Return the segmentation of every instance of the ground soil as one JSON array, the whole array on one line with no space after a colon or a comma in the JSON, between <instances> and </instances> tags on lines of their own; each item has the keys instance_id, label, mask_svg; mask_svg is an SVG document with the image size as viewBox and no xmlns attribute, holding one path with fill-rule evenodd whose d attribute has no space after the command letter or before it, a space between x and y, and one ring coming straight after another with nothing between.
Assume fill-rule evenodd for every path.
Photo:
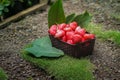
<instances>
[{"instance_id":1,"label":"ground soil","mask_svg":"<svg viewBox=\"0 0 120 80\"><path fill-rule=\"evenodd\" d=\"M113 15L118 14L120 15L120 7L119 9L120 5L120 2L117 2L120 0L113 0L115 1L111 0L112 1L109 0L78 0L75 2L79 1L80 2L81 1L81 8L83 8L83 9L88 11L92 13L93 17L93 22L98 23L104 24L103 28L108 29L106 30L113 29L111 30L116 30L120 31L120 26L119 28L120 24L120 20L118 20L114 18L113 19Z\"/></svg>"},{"instance_id":2,"label":"ground soil","mask_svg":"<svg viewBox=\"0 0 120 80\"><path fill-rule=\"evenodd\" d=\"M48 7L46 11L41 12L39 11L34 14L30 15L29 15L25 18L19 21L20 22L13 23L6 28L1 30L0 31L0 67L2 67L6 72L8 74L9 80L27 80L27 79L32 77L33 79L34 80L52 80L50 75L48 74L43 70L34 66L30 63L24 60L20 57L20 52L23 47L32 41L36 39L44 36L47 35L48 26L47 19L47 15L49 7ZM104 42L98 39L96 39L95 47L93 53L90 57L91 62L95 64L96 68L97 69L93 72L95 76L96 80L120 80L120 47L116 46L113 42L109 41L106 41ZM104 25L103 28L107 30L109 29L120 30L120 28L117 26L120 24L113 24L109 21L113 20L107 17L109 16L104 15L105 11L100 7L96 3L92 2L88 5L88 2L86 2L82 0L65 0L64 2L64 6L66 15L69 14L74 13L78 14L82 12L87 9L88 10L92 13L94 17L92 21L96 23L100 23ZM109 25L106 24L109 22L109 24Z\"/></svg>"}]
</instances>

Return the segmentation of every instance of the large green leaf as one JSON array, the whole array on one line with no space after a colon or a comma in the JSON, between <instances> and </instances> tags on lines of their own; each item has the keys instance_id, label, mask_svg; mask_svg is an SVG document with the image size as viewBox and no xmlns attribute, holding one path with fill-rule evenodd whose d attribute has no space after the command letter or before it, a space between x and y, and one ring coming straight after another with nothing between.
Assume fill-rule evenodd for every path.
<instances>
[{"instance_id":1,"label":"large green leaf","mask_svg":"<svg viewBox=\"0 0 120 80\"><path fill-rule=\"evenodd\" d=\"M66 23L69 23L73 21L75 17L75 13L71 14L66 17Z\"/></svg>"},{"instance_id":2,"label":"large green leaf","mask_svg":"<svg viewBox=\"0 0 120 80\"><path fill-rule=\"evenodd\" d=\"M52 46L49 36L45 36L47 37L44 37L37 39L31 43L33 44L31 45L35 45L46 46Z\"/></svg>"},{"instance_id":3,"label":"large green leaf","mask_svg":"<svg viewBox=\"0 0 120 80\"><path fill-rule=\"evenodd\" d=\"M64 55L63 51L60 50L53 47L47 46L40 46L36 45L30 48L27 48L24 50L28 51L28 52L36 57L59 57Z\"/></svg>"},{"instance_id":4,"label":"large green leaf","mask_svg":"<svg viewBox=\"0 0 120 80\"><path fill-rule=\"evenodd\" d=\"M3 10L4 9L4 5L2 4L0 4L0 10Z\"/></svg>"},{"instance_id":5,"label":"large green leaf","mask_svg":"<svg viewBox=\"0 0 120 80\"><path fill-rule=\"evenodd\" d=\"M48 25L49 27L54 24L56 24L65 23L66 19L65 18L64 10L63 9L62 0L57 0L51 7L48 13Z\"/></svg>"},{"instance_id":6,"label":"large green leaf","mask_svg":"<svg viewBox=\"0 0 120 80\"><path fill-rule=\"evenodd\" d=\"M3 13L4 12L0 10L0 18L2 15Z\"/></svg>"},{"instance_id":7,"label":"large green leaf","mask_svg":"<svg viewBox=\"0 0 120 80\"><path fill-rule=\"evenodd\" d=\"M85 26L88 25L92 18L92 17L86 10L84 13L76 16L74 20L75 21L79 24L77 25L81 25L79 26L83 27Z\"/></svg>"},{"instance_id":8,"label":"large green leaf","mask_svg":"<svg viewBox=\"0 0 120 80\"><path fill-rule=\"evenodd\" d=\"M10 5L10 1L8 0L9 1L5 1L4 4L5 6L9 6Z\"/></svg>"},{"instance_id":9,"label":"large green leaf","mask_svg":"<svg viewBox=\"0 0 120 80\"><path fill-rule=\"evenodd\" d=\"M59 57L64 55L63 51L60 50L53 47L52 46L51 42L48 36L41 38L36 40L32 42L32 47L24 49L28 52L30 53L28 54L31 54L35 56L36 57Z\"/></svg>"},{"instance_id":10,"label":"large green leaf","mask_svg":"<svg viewBox=\"0 0 120 80\"><path fill-rule=\"evenodd\" d=\"M9 9L8 8L4 8L4 12L9 12Z\"/></svg>"}]
</instances>

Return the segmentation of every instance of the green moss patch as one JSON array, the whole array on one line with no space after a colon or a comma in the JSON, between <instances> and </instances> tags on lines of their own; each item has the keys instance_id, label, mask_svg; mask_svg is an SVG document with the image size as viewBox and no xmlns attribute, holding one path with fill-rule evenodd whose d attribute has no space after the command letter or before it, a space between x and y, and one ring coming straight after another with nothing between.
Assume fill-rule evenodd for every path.
<instances>
[{"instance_id":1,"label":"green moss patch","mask_svg":"<svg viewBox=\"0 0 120 80\"><path fill-rule=\"evenodd\" d=\"M1 67L0 69L0 80L8 80L8 78L3 69Z\"/></svg>"},{"instance_id":2,"label":"green moss patch","mask_svg":"<svg viewBox=\"0 0 120 80\"><path fill-rule=\"evenodd\" d=\"M21 56L26 60L41 68L42 68L50 74L50 75L55 76L56 79L59 80L94 80L94 78L93 73L92 73L94 69L94 65L88 60L90 59L78 59L67 56L62 57L58 58L36 58L29 55L29 53L23 50Z\"/></svg>"}]
</instances>

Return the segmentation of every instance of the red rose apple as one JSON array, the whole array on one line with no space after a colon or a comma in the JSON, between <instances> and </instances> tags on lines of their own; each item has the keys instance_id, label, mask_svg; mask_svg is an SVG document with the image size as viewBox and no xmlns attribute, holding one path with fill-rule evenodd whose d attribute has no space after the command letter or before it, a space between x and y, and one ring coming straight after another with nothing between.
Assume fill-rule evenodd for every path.
<instances>
[{"instance_id":1,"label":"red rose apple","mask_svg":"<svg viewBox=\"0 0 120 80\"><path fill-rule=\"evenodd\" d=\"M69 24L71 25L69 26L73 29L71 30L75 30L78 25L77 26L77 22L73 22Z\"/></svg>"},{"instance_id":2,"label":"red rose apple","mask_svg":"<svg viewBox=\"0 0 120 80\"><path fill-rule=\"evenodd\" d=\"M84 35L86 32L87 31L83 28L81 28L77 27L75 31L76 34L80 34L81 36L85 36Z\"/></svg>"},{"instance_id":3,"label":"red rose apple","mask_svg":"<svg viewBox=\"0 0 120 80\"><path fill-rule=\"evenodd\" d=\"M82 36L78 34L74 34L76 35L73 35L73 42L76 43L83 41L82 40Z\"/></svg>"},{"instance_id":4,"label":"red rose apple","mask_svg":"<svg viewBox=\"0 0 120 80\"><path fill-rule=\"evenodd\" d=\"M71 40L72 39L74 34L76 34L72 31L68 31L70 32L66 32L66 34L67 40Z\"/></svg>"},{"instance_id":5,"label":"red rose apple","mask_svg":"<svg viewBox=\"0 0 120 80\"><path fill-rule=\"evenodd\" d=\"M62 41L65 42L67 41L67 37L65 35L62 37Z\"/></svg>"},{"instance_id":6,"label":"red rose apple","mask_svg":"<svg viewBox=\"0 0 120 80\"><path fill-rule=\"evenodd\" d=\"M94 39L95 37L95 35L93 34L87 34L87 32L84 36L85 40Z\"/></svg>"},{"instance_id":7,"label":"red rose apple","mask_svg":"<svg viewBox=\"0 0 120 80\"><path fill-rule=\"evenodd\" d=\"M67 43L70 44L74 44L73 40L67 40Z\"/></svg>"},{"instance_id":8,"label":"red rose apple","mask_svg":"<svg viewBox=\"0 0 120 80\"><path fill-rule=\"evenodd\" d=\"M57 30L57 32L54 37L57 38L59 38L65 35L65 32L62 30Z\"/></svg>"},{"instance_id":9,"label":"red rose apple","mask_svg":"<svg viewBox=\"0 0 120 80\"><path fill-rule=\"evenodd\" d=\"M48 32L52 35L54 36L56 34L57 30L57 25L52 25L49 30Z\"/></svg>"},{"instance_id":10,"label":"red rose apple","mask_svg":"<svg viewBox=\"0 0 120 80\"><path fill-rule=\"evenodd\" d=\"M59 25L58 24L58 29L63 30L66 26L68 24L63 23Z\"/></svg>"}]
</instances>

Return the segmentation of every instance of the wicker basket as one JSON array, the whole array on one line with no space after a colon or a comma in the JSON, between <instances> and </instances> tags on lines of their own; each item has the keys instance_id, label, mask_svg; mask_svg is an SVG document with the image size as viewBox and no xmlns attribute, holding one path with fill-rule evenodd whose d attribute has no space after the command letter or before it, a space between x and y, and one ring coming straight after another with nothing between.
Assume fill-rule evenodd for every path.
<instances>
[{"instance_id":1,"label":"wicker basket","mask_svg":"<svg viewBox=\"0 0 120 80\"><path fill-rule=\"evenodd\" d=\"M71 56L78 58L87 56L92 54L94 47L95 39L89 40L85 42L74 45L71 45L59 40L59 39L54 38L53 36L49 35L50 38L52 43L52 46L57 48L63 50L64 53Z\"/></svg>"}]
</instances>

